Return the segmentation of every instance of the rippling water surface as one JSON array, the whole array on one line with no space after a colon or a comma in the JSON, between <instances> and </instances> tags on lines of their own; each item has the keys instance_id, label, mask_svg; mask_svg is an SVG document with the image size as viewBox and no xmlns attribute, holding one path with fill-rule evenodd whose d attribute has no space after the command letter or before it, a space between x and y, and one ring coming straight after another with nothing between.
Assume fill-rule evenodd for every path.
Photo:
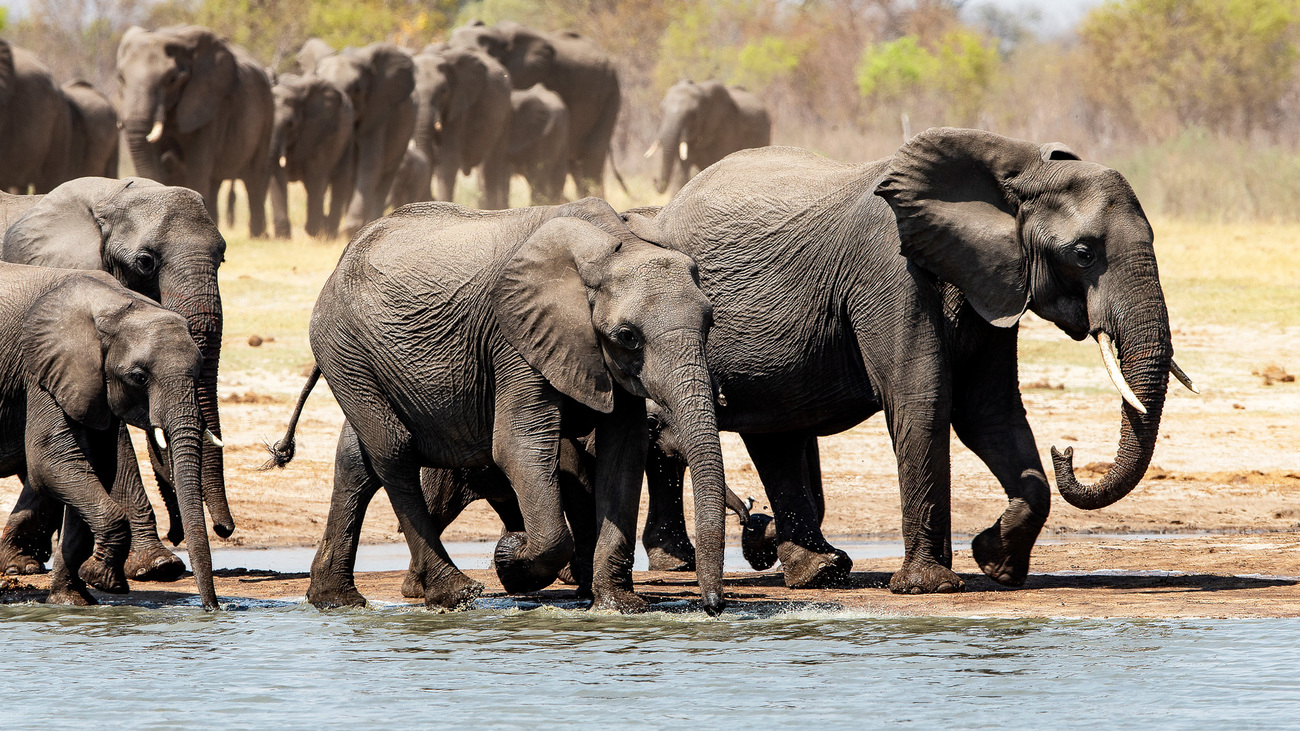
<instances>
[{"instance_id":1,"label":"rippling water surface","mask_svg":"<svg viewBox=\"0 0 1300 731\"><path fill-rule=\"evenodd\" d=\"M728 614L714 621L694 612L622 617L498 600L470 613L440 614L396 606L322 613L304 604L242 603L214 615L185 607L148 608L115 606L75 609L30 605L0 607L0 726L29 727L93 718L97 725L254 727L368 724L382 727L563 725L670 727L689 722L715 727L865 728L899 724L927 728L1016 727L1052 728L1133 726L1176 728L1284 727L1300 719L1300 620L988 620L880 617L811 607Z\"/></svg>"}]
</instances>

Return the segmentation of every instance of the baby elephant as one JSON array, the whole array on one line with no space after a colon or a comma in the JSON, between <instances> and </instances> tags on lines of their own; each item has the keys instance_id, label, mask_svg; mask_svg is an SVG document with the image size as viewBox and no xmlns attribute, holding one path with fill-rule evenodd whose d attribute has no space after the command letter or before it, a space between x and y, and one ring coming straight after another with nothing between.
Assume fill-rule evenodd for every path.
<instances>
[{"instance_id":1,"label":"baby elephant","mask_svg":"<svg viewBox=\"0 0 1300 731\"><path fill-rule=\"evenodd\" d=\"M524 177L530 186L532 204L548 205L562 203L564 199L563 190L568 171L569 110L560 96L539 83L526 90L516 90L511 92L512 117L507 154L512 172Z\"/></svg>"},{"instance_id":2,"label":"baby elephant","mask_svg":"<svg viewBox=\"0 0 1300 731\"><path fill-rule=\"evenodd\" d=\"M216 608L200 478L204 424L195 394L202 358L183 318L126 289L107 274L0 264L0 476L17 475L38 494L50 495L65 506L60 545L55 555L49 603L94 604L86 584L114 594L128 591L124 566L131 539L127 515L109 493L118 481L119 467L134 463L134 454L122 454L120 432L128 424L150 431L170 459L195 576L204 608Z\"/></svg>"},{"instance_id":3,"label":"baby elephant","mask_svg":"<svg viewBox=\"0 0 1300 731\"><path fill-rule=\"evenodd\" d=\"M301 181L306 189L307 203L306 232L312 236L337 237L340 218L350 201L354 170L351 146L354 121L354 109L348 94L328 80L315 75L301 76L287 74L280 77L272 90L275 106L271 145L272 165L271 198L276 237L289 238L291 231L287 198L288 181ZM330 192L329 214L325 214L325 197Z\"/></svg>"}]
</instances>

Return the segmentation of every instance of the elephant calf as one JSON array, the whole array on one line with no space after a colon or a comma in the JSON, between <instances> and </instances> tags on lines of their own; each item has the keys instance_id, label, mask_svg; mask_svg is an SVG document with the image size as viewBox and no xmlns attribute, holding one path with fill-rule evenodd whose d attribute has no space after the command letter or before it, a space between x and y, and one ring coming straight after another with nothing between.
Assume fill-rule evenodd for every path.
<instances>
[{"instance_id":1,"label":"elephant calf","mask_svg":"<svg viewBox=\"0 0 1300 731\"><path fill-rule=\"evenodd\" d=\"M351 575L364 505L382 485L405 526L414 553L438 540L419 481L421 467L470 468L496 464L509 479L521 507L525 531L507 533L498 544L494 564L509 593L536 591L552 583L574 554L574 539L565 523L557 467L560 438L595 431L595 544L592 589L594 606L636 612L645 602L631 591L632 544L647 444L645 398L653 398L675 424L694 478L698 548L697 569L706 612L720 612L725 482L704 345L712 308L699 289L692 260L636 238L604 200L588 199L562 206L482 213L443 203L413 204L366 228L349 245L314 308L310 338L319 369L329 379L346 417L336 459L334 492L325 534L313 563L308 599L319 606L364 604ZM445 598L427 591L434 583L425 577L426 605L443 607Z\"/></svg>"},{"instance_id":2,"label":"elephant calf","mask_svg":"<svg viewBox=\"0 0 1300 731\"><path fill-rule=\"evenodd\" d=\"M355 113L349 95L329 80L315 75L305 76L286 74L278 79L272 90L274 101L274 120L271 139L272 168L271 197L275 235L287 239L292 232L288 214L287 185L289 181L302 181L307 195L306 233L313 236L337 237L340 220L352 194L354 163L351 146ZM329 214L325 215L325 195L330 194Z\"/></svg>"},{"instance_id":3,"label":"elephant calf","mask_svg":"<svg viewBox=\"0 0 1300 731\"><path fill-rule=\"evenodd\" d=\"M569 112L560 96L539 83L528 89L511 93L512 117L509 140L508 155L511 171L524 177L530 183L532 204L558 204L564 201L563 190L567 175L569 124Z\"/></svg>"}]
</instances>

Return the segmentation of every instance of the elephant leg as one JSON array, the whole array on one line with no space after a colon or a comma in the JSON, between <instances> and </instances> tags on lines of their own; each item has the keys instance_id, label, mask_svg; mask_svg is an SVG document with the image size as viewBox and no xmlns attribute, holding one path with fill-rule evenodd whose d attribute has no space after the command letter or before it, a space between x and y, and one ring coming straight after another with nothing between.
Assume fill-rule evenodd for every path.
<instances>
[{"instance_id":1,"label":"elephant leg","mask_svg":"<svg viewBox=\"0 0 1300 731\"><path fill-rule=\"evenodd\" d=\"M328 180L322 176L304 175L303 183L306 193L306 218L304 229L308 235L314 237L322 235L325 225L325 202Z\"/></svg>"},{"instance_id":2,"label":"elephant leg","mask_svg":"<svg viewBox=\"0 0 1300 731\"><path fill-rule=\"evenodd\" d=\"M1032 431L1028 423L1018 386L1015 331L1001 331L989 333L990 343L961 367L954 384L953 428L959 439L987 465L1006 493L1009 505L995 523L976 537L972 544L974 558L985 574L1003 585L1022 586L1027 577L1032 549L1050 511L1050 491Z\"/></svg>"},{"instance_id":3,"label":"elephant leg","mask_svg":"<svg viewBox=\"0 0 1300 731\"><path fill-rule=\"evenodd\" d=\"M254 238L262 238L266 236L267 229L266 212L266 201L270 181L269 170L269 163L264 159L255 166L255 170L242 178L247 196L250 217L249 222L250 236Z\"/></svg>"},{"instance_id":4,"label":"elephant leg","mask_svg":"<svg viewBox=\"0 0 1300 731\"><path fill-rule=\"evenodd\" d=\"M350 422L344 421L336 451L333 491L325 530L312 563L307 600L318 608L365 605L365 600L355 586L354 573L356 553L366 509L381 484Z\"/></svg>"},{"instance_id":5,"label":"elephant leg","mask_svg":"<svg viewBox=\"0 0 1300 731\"><path fill-rule=\"evenodd\" d=\"M646 422L645 400L616 389L613 412L599 420L595 435L596 471L595 490L596 524L599 528L593 563L593 609L609 609L625 613L643 611L647 606L645 600L633 593L632 572L637 513L648 442Z\"/></svg>"},{"instance_id":6,"label":"elephant leg","mask_svg":"<svg viewBox=\"0 0 1300 731\"><path fill-rule=\"evenodd\" d=\"M287 175L282 168L277 168L273 173L270 183L270 193L274 233L277 238L287 239L291 237L291 224L288 211L288 184ZM307 232L312 235L311 227L314 213L319 216L319 210L312 208L320 202L313 199L312 191L308 187L307 206Z\"/></svg>"},{"instance_id":7,"label":"elephant leg","mask_svg":"<svg viewBox=\"0 0 1300 731\"><path fill-rule=\"evenodd\" d=\"M35 491L24 474L22 478L23 488L0 537L0 572L9 575L27 575L45 572L44 562L50 558L52 539L62 520L63 506L54 499Z\"/></svg>"},{"instance_id":8,"label":"elephant leg","mask_svg":"<svg viewBox=\"0 0 1300 731\"><path fill-rule=\"evenodd\" d=\"M355 182L355 166L353 162L353 156L349 153L337 164L331 174L329 185L330 197L328 212L326 217L324 236L331 238L338 237L342 214L349 208Z\"/></svg>"},{"instance_id":9,"label":"elephant leg","mask_svg":"<svg viewBox=\"0 0 1300 731\"><path fill-rule=\"evenodd\" d=\"M85 522L72 510L63 510L62 515L62 526L60 530L60 539L55 549L50 581L50 591L45 601L49 604L76 606L97 605L98 601L89 591L87 584L79 575L78 568L83 565L92 554L94 547L93 535Z\"/></svg>"},{"instance_id":10,"label":"elephant leg","mask_svg":"<svg viewBox=\"0 0 1300 731\"><path fill-rule=\"evenodd\" d=\"M439 161L434 177L435 199L439 201L449 202L454 200L456 178L459 166L458 159L451 151L444 147L444 158Z\"/></svg>"},{"instance_id":11,"label":"elephant leg","mask_svg":"<svg viewBox=\"0 0 1300 731\"><path fill-rule=\"evenodd\" d=\"M642 542L649 559L649 569L656 571L693 571L695 567L695 550L689 538L684 518L683 487L687 465L684 461L667 455L655 444L650 444L645 470L648 493L648 512L642 535Z\"/></svg>"},{"instance_id":12,"label":"elephant leg","mask_svg":"<svg viewBox=\"0 0 1300 731\"><path fill-rule=\"evenodd\" d=\"M411 553L411 559L407 575L402 586L402 595L410 598L434 597L433 605L451 610L469 607L484 589L482 584L466 576L455 566L440 539L443 531L465 508L480 497L471 486L475 477L470 471L462 470L424 468L420 474L421 487L438 540L431 544L425 544L419 540L414 527L410 525L402 514L397 516Z\"/></svg>"},{"instance_id":13,"label":"elephant leg","mask_svg":"<svg viewBox=\"0 0 1300 731\"><path fill-rule=\"evenodd\" d=\"M828 543L821 532L821 516L809 484L809 469L807 463L808 441L814 439L811 435L780 433L776 434L747 434L742 436L774 511L776 532L776 553L781 562L786 585L792 588L809 588L830 586L843 582L851 569L852 563L847 554Z\"/></svg>"},{"instance_id":14,"label":"elephant leg","mask_svg":"<svg viewBox=\"0 0 1300 731\"><path fill-rule=\"evenodd\" d=\"M480 179L483 190L480 200L480 208L488 210L496 210L509 208L509 189L511 173L507 156L503 150L494 151L480 167Z\"/></svg>"},{"instance_id":15,"label":"elephant leg","mask_svg":"<svg viewBox=\"0 0 1300 731\"><path fill-rule=\"evenodd\" d=\"M566 583L576 585L580 598L592 598L593 567L596 547L599 538L593 479L596 472L596 461L593 455L575 439L565 439L561 441L559 482L563 506L575 544L575 551L568 567L560 573L560 579ZM510 526L503 506L493 505L504 521ZM517 501L513 509L518 512Z\"/></svg>"},{"instance_id":16,"label":"elephant leg","mask_svg":"<svg viewBox=\"0 0 1300 731\"><path fill-rule=\"evenodd\" d=\"M175 581L186 571L184 562L163 546L159 538L154 514L144 488L135 451L126 424L119 426L117 462L117 474L110 493L126 513L131 524L131 549L128 555L125 570L130 579L145 581Z\"/></svg>"}]
</instances>

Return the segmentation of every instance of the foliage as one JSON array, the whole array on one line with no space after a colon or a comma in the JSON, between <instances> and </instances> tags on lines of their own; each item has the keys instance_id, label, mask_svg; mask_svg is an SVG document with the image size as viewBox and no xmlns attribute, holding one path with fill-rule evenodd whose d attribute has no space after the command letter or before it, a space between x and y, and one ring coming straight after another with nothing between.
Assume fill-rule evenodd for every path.
<instances>
[{"instance_id":1,"label":"foliage","mask_svg":"<svg viewBox=\"0 0 1300 731\"><path fill-rule=\"evenodd\" d=\"M949 118L961 124L974 124L983 108L986 96L997 76L1001 64L996 41L986 41L981 35L967 28L958 27L945 31L929 49L918 36L910 35L868 47L862 55L858 65L857 80L859 92L865 99L906 109L915 102L929 96L945 107Z\"/></svg>"},{"instance_id":2,"label":"foliage","mask_svg":"<svg viewBox=\"0 0 1300 731\"><path fill-rule=\"evenodd\" d=\"M724 0L716 3L680 3L660 40L659 61L654 72L657 84L662 90L684 78L699 80L716 79L762 91L797 68L808 43L806 39L782 37L772 32L780 26L780 14L777 4L760 0Z\"/></svg>"}]
</instances>

